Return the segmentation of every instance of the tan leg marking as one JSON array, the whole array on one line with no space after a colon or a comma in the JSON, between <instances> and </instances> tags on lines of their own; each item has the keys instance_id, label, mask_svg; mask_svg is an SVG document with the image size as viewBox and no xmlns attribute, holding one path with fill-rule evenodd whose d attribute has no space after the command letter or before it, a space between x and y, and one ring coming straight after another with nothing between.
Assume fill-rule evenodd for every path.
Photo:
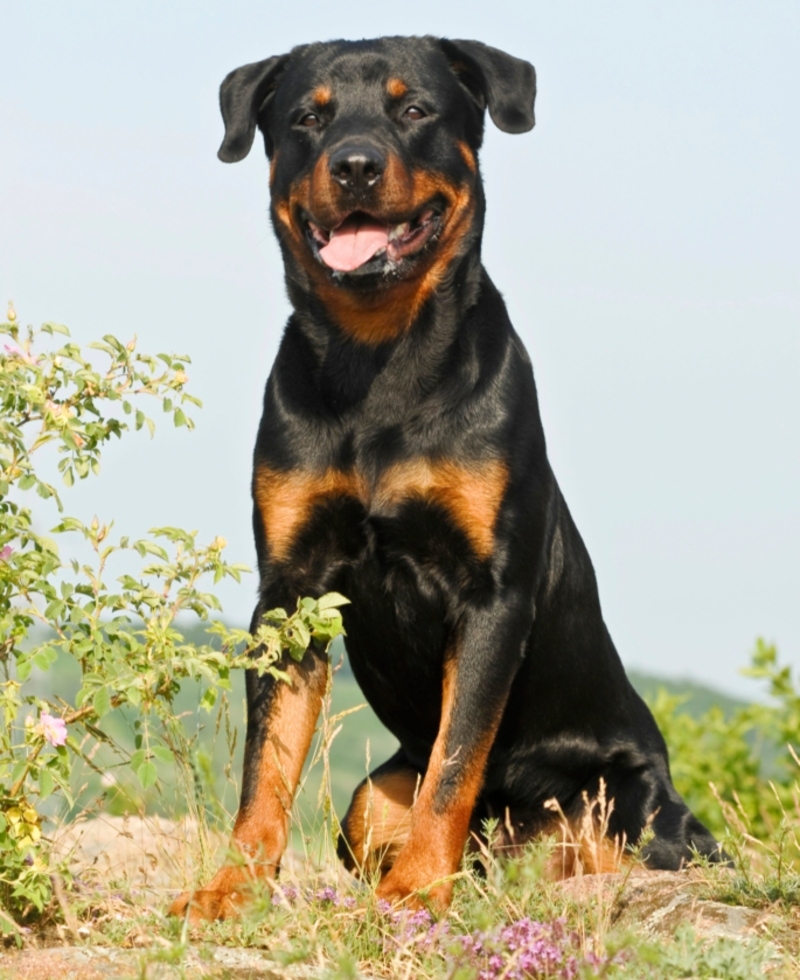
<instances>
[{"instance_id":1,"label":"tan leg marking","mask_svg":"<svg viewBox=\"0 0 800 980\"><path fill-rule=\"evenodd\" d=\"M377 889L378 897L394 902L410 900L410 904L420 904L416 894L424 889L433 905L444 908L451 902L453 884L450 878L457 872L468 836L470 819L482 785L485 766L495 733L495 728L488 733L467 760L446 759L445 749L455 698L455 662L451 660L445 665L442 716L440 727L417 801L413 809L410 836L391 869ZM460 783L443 809L437 808L435 799L439 785L449 765L459 764L461 771Z\"/></svg>"},{"instance_id":2,"label":"tan leg marking","mask_svg":"<svg viewBox=\"0 0 800 980\"><path fill-rule=\"evenodd\" d=\"M304 762L308 753L326 689L328 673L326 662L308 655L311 668L300 678L298 669L288 668L294 683L277 682L267 721L268 729L261 748L255 791L247 806L239 811L233 831L231 848L242 856L242 864L224 866L206 887L192 894L188 892L178 897L169 908L168 914L183 916L188 908L191 920L226 918L238 915L254 879L273 879L287 842L291 807Z\"/></svg>"},{"instance_id":3,"label":"tan leg marking","mask_svg":"<svg viewBox=\"0 0 800 980\"><path fill-rule=\"evenodd\" d=\"M544 872L552 880L560 880L584 874L599 874L617 872L632 862L625 850L626 839L609 836L609 822L614 809L614 799L607 799L605 781L601 778L597 797L591 798L583 791L584 810L580 817L567 819L556 800L548 801L544 806L556 814L548 831L556 838L556 845Z\"/></svg>"},{"instance_id":4,"label":"tan leg marking","mask_svg":"<svg viewBox=\"0 0 800 980\"><path fill-rule=\"evenodd\" d=\"M345 858L345 867L358 875L388 872L408 838L411 827L411 811L422 779L417 772L409 768L380 775L357 789L347 813L345 833L350 852Z\"/></svg>"}]
</instances>

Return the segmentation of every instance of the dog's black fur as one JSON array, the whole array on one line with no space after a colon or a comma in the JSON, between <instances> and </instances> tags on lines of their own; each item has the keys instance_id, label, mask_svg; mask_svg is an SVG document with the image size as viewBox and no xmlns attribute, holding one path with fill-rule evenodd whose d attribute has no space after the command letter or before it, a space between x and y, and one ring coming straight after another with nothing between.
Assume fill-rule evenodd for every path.
<instances>
[{"instance_id":1,"label":"dog's black fur","mask_svg":"<svg viewBox=\"0 0 800 980\"><path fill-rule=\"evenodd\" d=\"M672 786L665 744L648 708L630 685L603 620L593 567L548 463L531 363L479 254L485 204L477 162L486 108L499 129L516 134L532 128L536 78L531 65L480 43L423 37L309 45L230 73L221 88L226 133L219 156L229 163L246 157L258 127L271 160L272 219L284 257L288 291L294 308L269 379L255 452L254 523L261 585L253 629L271 607L293 607L298 597L338 590L353 602L344 610L348 653L357 680L377 715L400 742L400 750L357 790L343 827L341 854L350 868L377 867L384 873L378 894L397 901L424 890L445 905L466 841L486 816L498 816L505 845L517 845L554 826L545 802L555 797L567 820L577 820L603 781L614 806L607 833L635 844L648 824L655 833L644 854L653 868L676 869L696 852L718 860L718 846ZM310 653L293 672L292 687L250 673L243 791L234 840L262 874L275 873L286 841L286 815L319 709L327 672L321 652ZM402 224L399 244L361 254L354 268L330 268L331 240L360 221L373 230ZM199 915L225 915L236 908L245 873L226 867L193 901Z\"/></svg>"}]
</instances>

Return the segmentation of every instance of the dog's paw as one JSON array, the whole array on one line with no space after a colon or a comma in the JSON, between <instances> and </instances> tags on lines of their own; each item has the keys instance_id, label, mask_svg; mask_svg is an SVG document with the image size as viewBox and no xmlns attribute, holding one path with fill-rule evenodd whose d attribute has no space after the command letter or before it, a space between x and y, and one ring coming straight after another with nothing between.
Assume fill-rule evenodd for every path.
<instances>
[{"instance_id":1,"label":"dog's paw","mask_svg":"<svg viewBox=\"0 0 800 980\"><path fill-rule=\"evenodd\" d=\"M168 908L167 914L183 918L188 915L189 923L197 924L203 921L210 921L238 917L246 897L243 893L235 891L223 891L207 889L203 889L193 892L186 892L177 897Z\"/></svg>"},{"instance_id":2,"label":"dog's paw","mask_svg":"<svg viewBox=\"0 0 800 980\"><path fill-rule=\"evenodd\" d=\"M450 880L431 883L429 879L415 881L390 871L383 879L376 890L376 897L393 905L400 905L404 908L415 910L425 908L432 908L438 911L445 911L452 902L453 884Z\"/></svg>"},{"instance_id":3,"label":"dog's paw","mask_svg":"<svg viewBox=\"0 0 800 980\"><path fill-rule=\"evenodd\" d=\"M250 898L255 879L248 869L237 867L223 867L206 887L193 892L185 892L178 896L170 905L166 914L179 917L188 917L190 923L195 924L205 921L234 918L239 916Z\"/></svg>"}]
</instances>

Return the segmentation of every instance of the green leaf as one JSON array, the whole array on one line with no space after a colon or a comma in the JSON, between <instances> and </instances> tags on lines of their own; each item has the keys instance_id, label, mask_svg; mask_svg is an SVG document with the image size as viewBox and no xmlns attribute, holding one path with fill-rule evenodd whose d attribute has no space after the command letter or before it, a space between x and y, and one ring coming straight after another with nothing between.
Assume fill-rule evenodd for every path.
<instances>
[{"instance_id":1,"label":"green leaf","mask_svg":"<svg viewBox=\"0 0 800 980\"><path fill-rule=\"evenodd\" d=\"M77 519L72 517L65 517L56 527L52 529L53 533L61 533L71 531L85 531L85 525Z\"/></svg>"},{"instance_id":2,"label":"green leaf","mask_svg":"<svg viewBox=\"0 0 800 980\"><path fill-rule=\"evenodd\" d=\"M270 622L281 622L288 619L288 614L285 609L278 607L265 613L263 617L263 621Z\"/></svg>"},{"instance_id":3,"label":"green leaf","mask_svg":"<svg viewBox=\"0 0 800 980\"><path fill-rule=\"evenodd\" d=\"M151 554L159 558L164 561L168 561L169 556L166 550L161 546L152 541L145 539L136 542L135 546L140 555Z\"/></svg>"},{"instance_id":4,"label":"green leaf","mask_svg":"<svg viewBox=\"0 0 800 980\"><path fill-rule=\"evenodd\" d=\"M167 746L155 745L151 750L153 755L160 761L168 765L172 765L174 761L174 756L171 750Z\"/></svg>"},{"instance_id":5,"label":"green leaf","mask_svg":"<svg viewBox=\"0 0 800 980\"><path fill-rule=\"evenodd\" d=\"M49 603L45 610L45 618L51 621L59 620L65 610L65 604L62 600L56 599Z\"/></svg>"},{"instance_id":6,"label":"green leaf","mask_svg":"<svg viewBox=\"0 0 800 980\"><path fill-rule=\"evenodd\" d=\"M55 781L50 771L46 768L41 770L39 780L39 798L42 800L46 799L52 792L55 786Z\"/></svg>"},{"instance_id":7,"label":"green leaf","mask_svg":"<svg viewBox=\"0 0 800 980\"><path fill-rule=\"evenodd\" d=\"M103 686L96 691L92 699L92 704L97 714L98 718L101 718L111 710L111 699L108 688L109 687Z\"/></svg>"},{"instance_id":8,"label":"green leaf","mask_svg":"<svg viewBox=\"0 0 800 980\"><path fill-rule=\"evenodd\" d=\"M157 783L157 769L155 764L151 761L146 761L137 770L137 776L142 787L146 790Z\"/></svg>"},{"instance_id":9,"label":"green leaf","mask_svg":"<svg viewBox=\"0 0 800 980\"><path fill-rule=\"evenodd\" d=\"M200 707L209 712L212 710L217 700L217 693L215 687L209 687L204 693L200 702Z\"/></svg>"},{"instance_id":10,"label":"green leaf","mask_svg":"<svg viewBox=\"0 0 800 980\"><path fill-rule=\"evenodd\" d=\"M53 648L45 646L33 652L31 658L35 666L42 671L46 671L50 668L57 658L57 653Z\"/></svg>"},{"instance_id":11,"label":"green leaf","mask_svg":"<svg viewBox=\"0 0 800 980\"><path fill-rule=\"evenodd\" d=\"M68 336L70 335L67 327L61 324L50 321L48 321L42 324L42 331L49 334L58 334Z\"/></svg>"},{"instance_id":12,"label":"green leaf","mask_svg":"<svg viewBox=\"0 0 800 980\"><path fill-rule=\"evenodd\" d=\"M331 608L337 608L345 605L350 604L350 600L340 594L335 592L324 594L318 601L318 606L320 610L325 610Z\"/></svg>"}]
</instances>

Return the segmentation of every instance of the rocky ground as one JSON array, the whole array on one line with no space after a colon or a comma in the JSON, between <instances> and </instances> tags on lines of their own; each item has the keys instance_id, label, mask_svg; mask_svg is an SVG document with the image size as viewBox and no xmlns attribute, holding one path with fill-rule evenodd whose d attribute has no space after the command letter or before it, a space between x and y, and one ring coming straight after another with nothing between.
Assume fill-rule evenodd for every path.
<instances>
[{"instance_id":1,"label":"rocky ground","mask_svg":"<svg viewBox=\"0 0 800 980\"><path fill-rule=\"evenodd\" d=\"M237 980L302 980L320 975L319 967L278 967L263 951L206 945L192 947L178 963L175 946L160 936L131 932L120 945L112 948L96 943L90 929L73 921L45 938L27 933L22 948L0 948L0 980L161 980L207 978ZM721 937L745 941L753 937L772 938L787 926L770 913L714 901L704 897L703 874L693 871L675 873L636 871L631 874L588 875L562 883L565 895L578 901L594 899L607 911L609 925L627 927L645 939L670 938L681 923L691 924L699 941ZM191 874L202 852L224 851L225 841L221 838L199 840L195 826L157 819L105 818L71 828L57 840L56 847L61 854L68 854L77 873L95 882L127 882L130 890L144 896L145 907L161 910ZM113 916L113 892L108 903Z\"/></svg>"}]
</instances>

